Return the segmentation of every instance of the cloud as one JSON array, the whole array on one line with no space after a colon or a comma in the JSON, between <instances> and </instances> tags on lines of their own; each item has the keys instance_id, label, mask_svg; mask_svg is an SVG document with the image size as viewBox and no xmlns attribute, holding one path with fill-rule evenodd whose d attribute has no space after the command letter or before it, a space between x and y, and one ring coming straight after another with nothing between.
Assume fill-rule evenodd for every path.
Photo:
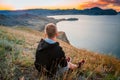
<instances>
[{"instance_id":1,"label":"cloud","mask_svg":"<svg viewBox=\"0 0 120 80\"><path fill-rule=\"evenodd\" d=\"M85 2L80 4L79 7L81 9L95 7L100 7L105 9L106 8L110 8L114 9L118 11L120 11L120 0L97 0L95 1L91 1Z\"/></svg>"},{"instance_id":2,"label":"cloud","mask_svg":"<svg viewBox=\"0 0 120 80\"><path fill-rule=\"evenodd\" d=\"M120 0L100 0L97 2L102 2L115 5L116 6L120 6Z\"/></svg>"}]
</instances>

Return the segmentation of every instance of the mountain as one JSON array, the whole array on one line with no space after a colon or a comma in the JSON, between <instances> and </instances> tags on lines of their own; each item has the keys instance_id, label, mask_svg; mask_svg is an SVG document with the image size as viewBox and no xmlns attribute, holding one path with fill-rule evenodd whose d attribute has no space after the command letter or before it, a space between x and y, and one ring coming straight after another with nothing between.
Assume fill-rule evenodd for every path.
<instances>
[{"instance_id":1,"label":"mountain","mask_svg":"<svg viewBox=\"0 0 120 80\"><path fill-rule=\"evenodd\" d=\"M115 10L111 9L106 9L104 10L98 7L93 7L95 8L87 9L83 10L82 13L82 14L91 15L117 15L117 12Z\"/></svg>"},{"instance_id":2,"label":"mountain","mask_svg":"<svg viewBox=\"0 0 120 80\"><path fill-rule=\"evenodd\" d=\"M120 12L117 13L120 15Z\"/></svg>"},{"instance_id":3,"label":"mountain","mask_svg":"<svg viewBox=\"0 0 120 80\"><path fill-rule=\"evenodd\" d=\"M111 9L102 9L98 7L93 7L93 8L81 10L73 9L62 10L58 9L54 10L44 9L36 9L22 10L11 11L7 11L3 10L5 11L0 11L0 14L11 15L19 15L29 13L29 14L40 15L44 16L53 15L74 15L78 14L83 15L117 15L118 14L115 10Z\"/></svg>"}]
</instances>

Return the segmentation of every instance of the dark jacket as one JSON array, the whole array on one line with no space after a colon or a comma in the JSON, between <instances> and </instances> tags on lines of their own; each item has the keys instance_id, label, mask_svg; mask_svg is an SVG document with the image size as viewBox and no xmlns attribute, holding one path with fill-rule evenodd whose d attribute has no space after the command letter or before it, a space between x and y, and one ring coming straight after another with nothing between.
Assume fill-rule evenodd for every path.
<instances>
[{"instance_id":1,"label":"dark jacket","mask_svg":"<svg viewBox=\"0 0 120 80\"><path fill-rule=\"evenodd\" d=\"M46 40L41 39L40 43L39 44L36 52L35 61L35 66L38 71L42 73L44 72L45 73L48 75L55 75L58 68L58 64L59 65L62 67L66 67L67 66L67 62L66 59L65 54L61 47L60 47L58 42L54 43L55 44L50 44L45 41Z\"/></svg>"}]
</instances>

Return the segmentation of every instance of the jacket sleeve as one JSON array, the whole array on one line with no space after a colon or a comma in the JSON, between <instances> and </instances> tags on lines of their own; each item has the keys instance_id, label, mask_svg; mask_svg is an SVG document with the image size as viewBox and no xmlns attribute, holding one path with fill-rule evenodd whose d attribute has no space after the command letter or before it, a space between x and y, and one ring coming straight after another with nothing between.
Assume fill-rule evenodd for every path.
<instances>
[{"instance_id":1,"label":"jacket sleeve","mask_svg":"<svg viewBox=\"0 0 120 80\"><path fill-rule=\"evenodd\" d=\"M60 53L61 51L61 55L60 66L62 67L66 67L67 66L67 62L64 51L63 51L61 47L60 51L61 49Z\"/></svg>"}]
</instances>

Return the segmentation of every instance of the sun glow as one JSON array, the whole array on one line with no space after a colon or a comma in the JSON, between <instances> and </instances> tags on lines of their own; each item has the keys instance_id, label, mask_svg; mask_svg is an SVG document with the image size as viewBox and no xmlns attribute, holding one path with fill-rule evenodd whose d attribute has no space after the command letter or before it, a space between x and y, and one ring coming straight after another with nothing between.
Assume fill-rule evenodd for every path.
<instances>
[{"instance_id":1,"label":"sun glow","mask_svg":"<svg viewBox=\"0 0 120 80\"><path fill-rule=\"evenodd\" d=\"M82 9L94 7L98 7L106 9L111 8L117 10L115 11L120 11L120 3L119 5L120 1L118 0L116 3L116 0L108 1L110 0L68 0L70 1L62 0L58 0L60 1L55 0L51 1L52 0L35 0L37 1L33 0L1 0L0 3L0 10L16 10L31 9L41 9L39 8L46 9Z\"/></svg>"},{"instance_id":2,"label":"sun glow","mask_svg":"<svg viewBox=\"0 0 120 80\"><path fill-rule=\"evenodd\" d=\"M0 10L14 10L14 8L12 6L8 5L4 5L0 4Z\"/></svg>"}]
</instances>

